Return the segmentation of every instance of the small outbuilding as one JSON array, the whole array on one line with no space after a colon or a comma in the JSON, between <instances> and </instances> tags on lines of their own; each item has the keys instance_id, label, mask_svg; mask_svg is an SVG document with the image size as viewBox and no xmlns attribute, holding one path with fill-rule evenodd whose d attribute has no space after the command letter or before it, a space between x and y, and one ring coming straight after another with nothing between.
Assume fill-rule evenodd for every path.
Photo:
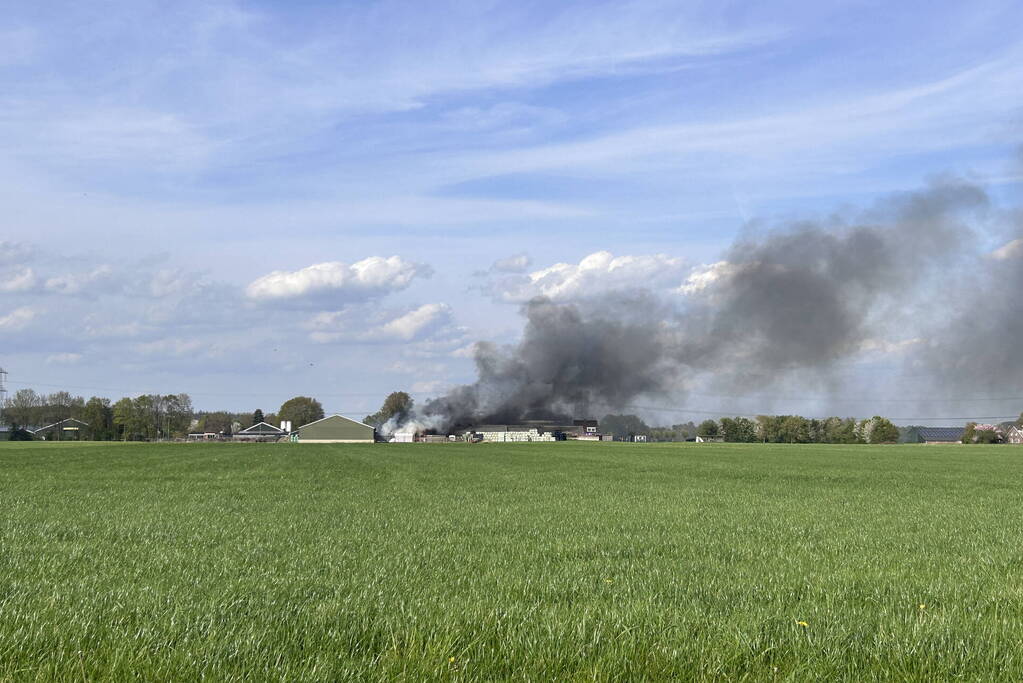
<instances>
[{"instance_id":1,"label":"small outbuilding","mask_svg":"<svg viewBox=\"0 0 1023 683\"><path fill-rule=\"evenodd\" d=\"M31 431L35 438L49 441L58 440L82 440L84 431L90 424L74 418L68 418Z\"/></svg>"},{"instance_id":2,"label":"small outbuilding","mask_svg":"<svg viewBox=\"0 0 1023 683\"><path fill-rule=\"evenodd\" d=\"M917 427L917 440L922 443L929 444L940 444L961 443L965 432L965 427Z\"/></svg>"},{"instance_id":3,"label":"small outbuilding","mask_svg":"<svg viewBox=\"0 0 1023 683\"><path fill-rule=\"evenodd\" d=\"M1023 445L1023 428L1012 425L1006 433L1005 441L1009 444L1019 445Z\"/></svg>"},{"instance_id":4,"label":"small outbuilding","mask_svg":"<svg viewBox=\"0 0 1023 683\"><path fill-rule=\"evenodd\" d=\"M302 443L373 443L375 439L375 431L373 427L340 415L334 414L299 427L297 431L297 442Z\"/></svg>"}]
</instances>

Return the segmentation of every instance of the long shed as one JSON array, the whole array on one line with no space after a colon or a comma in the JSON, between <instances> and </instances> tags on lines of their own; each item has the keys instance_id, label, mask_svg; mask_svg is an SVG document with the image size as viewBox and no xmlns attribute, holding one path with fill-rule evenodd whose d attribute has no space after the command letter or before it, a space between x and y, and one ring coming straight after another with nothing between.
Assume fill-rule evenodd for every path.
<instances>
[{"instance_id":1,"label":"long shed","mask_svg":"<svg viewBox=\"0 0 1023 683\"><path fill-rule=\"evenodd\" d=\"M297 431L299 443L373 443L375 439L375 431L373 427L340 415L334 414L299 427Z\"/></svg>"},{"instance_id":2,"label":"long shed","mask_svg":"<svg viewBox=\"0 0 1023 683\"><path fill-rule=\"evenodd\" d=\"M965 431L965 427L918 427L917 430L918 441L927 444L961 443Z\"/></svg>"}]
</instances>

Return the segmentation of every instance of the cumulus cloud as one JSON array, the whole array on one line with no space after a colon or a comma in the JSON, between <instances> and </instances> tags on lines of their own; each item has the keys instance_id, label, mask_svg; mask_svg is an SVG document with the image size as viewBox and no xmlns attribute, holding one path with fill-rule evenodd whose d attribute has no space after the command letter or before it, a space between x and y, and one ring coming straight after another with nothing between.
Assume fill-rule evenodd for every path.
<instances>
[{"instance_id":1,"label":"cumulus cloud","mask_svg":"<svg viewBox=\"0 0 1023 683\"><path fill-rule=\"evenodd\" d=\"M694 295L703 292L720 280L734 274L737 266L727 261L719 261L712 264L704 264L693 269L685 281L677 290L681 293L687 295Z\"/></svg>"},{"instance_id":2,"label":"cumulus cloud","mask_svg":"<svg viewBox=\"0 0 1023 683\"><path fill-rule=\"evenodd\" d=\"M350 264L335 261L316 264L294 271L274 271L257 279L248 285L246 292L248 298L259 301L287 301L336 302L365 301L407 288L415 277L428 277L431 273L428 266L407 261L398 256L384 258L375 256Z\"/></svg>"},{"instance_id":3,"label":"cumulus cloud","mask_svg":"<svg viewBox=\"0 0 1023 683\"><path fill-rule=\"evenodd\" d=\"M25 268L10 275L0 275L0 293L9 293L29 291L35 287L37 281L34 271L30 268Z\"/></svg>"},{"instance_id":4,"label":"cumulus cloud","mask_svg":"<svg viewBox=\"0 0 1023 683\"><path fill-rule=\"evenodd\" d=\"M20 307L6 315L0 316L0 330L10 331L14 331L22 329L28 325L34 318L35 314L33 310L27 307Z\"/></svg>"},{"instance_id":5,"label":"cumulus cloud","mask_svg":"<svg viewBox=\"0 0 1023 683\"><path fill-rule=\"evenodd\" d=\"M538 297L544 297L551 301L562 302L583 299L608 292L642 288L655 289L679 285L684 273L684 260L663 254L615 256L606 250L587 255L577 264L559 263L517 278L508 278L492 286L494 294L505 301L522 302Z\"/></svg>"},{"instance_id":6,"label":"cumulus cloud","mask_svg":"<svg viewBox=\"0 0 1023 683\"><path fill-rule=\"evenodd\" d=\"M447 304L437 303L424 305L383 325L380 329L385 335L407 341L413 339L450 322L451 318L451 309Z\"/></svg>"}]
</instances>

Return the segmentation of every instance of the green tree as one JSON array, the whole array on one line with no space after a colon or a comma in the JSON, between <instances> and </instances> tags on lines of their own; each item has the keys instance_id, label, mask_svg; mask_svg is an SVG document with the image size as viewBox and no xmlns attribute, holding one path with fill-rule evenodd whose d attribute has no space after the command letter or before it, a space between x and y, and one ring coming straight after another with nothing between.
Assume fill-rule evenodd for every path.
<instances>
[{"instance_id":1,"label":"green tree","mask_svg":"<svg viewBox=\"0 0 1023 683\"><path fill-rule=\"evenodd\" d=\"M193 419L193 409L189 395L184 393L162 396L163 410L163 427L162 431L164 436L179 438L185 437L190 429Z\"/></svg>"},{"instance_id":2,"label":"green tree","mask_svg":"<svg viewBox=\"0 0 1023 683\"><path fill-rule=\"evenodd\" d=\"M32 441L34 438L32 433L18 426L18 424L12 422L10 425L11 428L8 437L8 441Z\"/></svg>"},{"instance_id":3,"label":"green tree","mask_svg":"<svg viewBox=\"0 0 1023 683\"><path fill-rule=\"evenodd\" d=\"M373 414L366 416L364 423L379 429L386 423L393 419L398 426L412 414L414 402L410 395L403 391L396 391L389 394L385 399L380 410Z\"/></svg>"},{"instance_id":4,"label":"green tree","mask_svg":"<svg viewBox=\"0 0 1023 683\"><path fill-rule=\"evenodd\" d=\"M709 437L713 438L719 436L721 430L717 422L711 419L707 419L700 423L697 429L698 436L706 438Z\"/></svg>"},{"instance_id":5,"label":"green tree","mask_svg":"<svg viewBox=\"0 0 1023 683\"><path fill-rule=\"evenodd\" d=\"M253 413L250 426L258 424L265 421L264 415L261 409L257 408Z\"/></svg>"},{"instance_id":6,"label":"green tree","mask_svg":"<svg viewBox=\"0 0 1023 683\"><path fill-rule=\"evenodd\" d=\"M965 427L964 433L962 439L962 443L967 444L974 443L976 435L975 432L976 424L978 423L972 422L968 422Z\"/></svg>"},{"instance_id":7,"label":"green tree","mask_svg":"<svg viewBox=\"0 0 1023 683\"><path fill-rule=\"evenodd\" d=\"M12 424L16 423L23 426L36 427L44 426L42 413L43 399L33 389L20 389L9 399L4 412L5 416Z\"/></svg>"},{"instance_id":8,"label":"green tree","mask_svg":"<svg viewBox=\"0 0 1023 683\"><path fill-rule=\"evenodd\" d=\"M213 411L199 414L195 429L200 432L208 432L220 434L231 434L232 426L234 419L232 415L224 411Z\"/></svg>"},{"instance_id":9,"label":"green tree","mask_svg":"<svg viewBox=\"0 0 1023 683\"><path fill-rule=\"evenodd\" d=\"M981 444L994 444L1001 443L1002 436L996 429L975 429L975 442Z\"/></svg>"},{"instance_id":10,"label":"green tree","mask_svg":"<svg viewBox=\"0 0 1023 683\"><path fill-rule=\"evenodd\" d=\"M726 442L734 442L747 443L756 441L756 424L750 419L743 417L738 417L734 418L721 418L721 429Z\"/></svg>"},{"instance_id":11,"label":"green tree","mask_svg":"<svg viewBox=\"0 0 1023 683\"><path fill-rule=\"evenodd\" d=\"M285 401L278 412L280 420L292 422L294 429L323 418L324 414L322 405L316 400L310 397L298 396Z\"/></svg>"},{"instance_id":12,"label":"green tree","mask_svg":"<svg viewBox=\"0 0 1023 683\"><path fill-rule=\"evenodd\" d=\"M89 425L84 429L88 439L97 441L110 440L114 435L113 412L109 399L92 396L85 404L80 418Z\"/></svg>"},{"instance_id":13,"label":"green tree","mask_svg":"<svg viewBox=\"0 0 1023 683\"><path fill-rule=\"evenodd\" d=\"M794 415L788 416L781 416L781 420L779 425L778 440L783 443L806 443L810 442L810 428L809 422L805 417Z\"/></svg>"},{"instance_id":14,"label":"green tree","mask_svg":"<svg viewBox=\"0 0 1023 683\"><path fill-rule=\"evenodd\" d=\"M125 397L117 401L113 406L113 422L117 429L118 435L121 440L128 441L136 440L140 437L139 433L140 423L138 416L136 414L136 406L134 401L130 398Z\"/></svg>"},{"instance_id":15,"label":"green tree","mask_svg":"<svg viewBox=\"0 0 1023 683\"><path fill-rule=\"evenodd\" d=\"M780 425L781 421L778 416L760 415L756 417L757 429L757 440L769 443L774 443L779 441Z\"/></svg>"},{"instance_id":16,"label":"green tree","mask_svg":"<svg viewBox=\"0 0 1023 683\"><path fill-rule=\"evenodd\" d=\"M869 443L877 444L884 443L898 443L900 436L899 430L889 419L875 415L872 419L874 423Z\"/></svg>"}]
</instances>

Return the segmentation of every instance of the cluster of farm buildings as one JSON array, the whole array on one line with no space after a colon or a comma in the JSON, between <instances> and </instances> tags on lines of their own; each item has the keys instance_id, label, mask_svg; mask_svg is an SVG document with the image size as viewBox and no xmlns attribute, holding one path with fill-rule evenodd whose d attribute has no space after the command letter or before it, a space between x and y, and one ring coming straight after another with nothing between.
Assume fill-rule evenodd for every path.
<instances>
[{"instance_id":1,"label":"cluster of farm buildings","mask_svg":"<svg viewBox=\"0 0 1023 683\"><path fill-rule=\"evenodd\" d=\"M192 442L213 441L321 443L371 443L384 441L394 443L431 443L457 441L476 442L551 442L569 440L594 441L615 441L614 435L601 433L597 420L574 420L569 424L543 420L526 421L520 424L484 424L457 430L450 434L431 434L419 428L400 429L392 435L382 436L374 427L338 414L334 414L295 428L287 421L277 426L261 422L231 434L205 432L188 434L187 440ZM37 440L77 440L89 424L75 418L68 418L50 425L26 430ZM929 444L960 443L964 435L964 427L915 427L912 441ZM1023 427L1007 425L1004 431L1004 443L1023 444ZM648 436L635 433L623 439L627 441L645 442ZM723 439L698 437L691 439L697 442L722 440Z\"/></svg>"},{"instance_id":2,"label":"cluster of farm buildings","mask_svg":"<svg viewBox=\"0 0 1023 683\"><path fill-rule=\"evenodd\" d=\"M194 442L212 441L326 443L370 443L384 441L394 443L423 443L456 441L479 442L550 442L568 440L606 441L614 440L612 434L601 434L597 420L574 420L569 424L541 420L529 421L522 424L494 424L473 426L444 435L432 434L418 428L400 429L392 435L382 436L374 427L338 414L334 414L295 428L287 420L277 425L261 422L229 434L218 432L196 432L187 434L187 440ZM43 427L26 429L34 438L42 440L78 440L89 424L76 418L68 418ZM646 441L647 436L640 434L628 437L632 441Z\"/></svg>"}]
</instances>

